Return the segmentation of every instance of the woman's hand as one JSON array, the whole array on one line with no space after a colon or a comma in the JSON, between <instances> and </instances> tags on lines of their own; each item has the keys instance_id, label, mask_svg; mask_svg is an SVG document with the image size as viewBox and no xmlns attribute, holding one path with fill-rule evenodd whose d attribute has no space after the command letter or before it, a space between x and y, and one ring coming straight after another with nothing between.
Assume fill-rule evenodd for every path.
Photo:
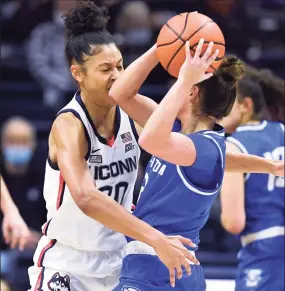
<instances>
[{"instance_id":1,"label":"woman's hand","mask_svg":"<svg viewBox=\"0 0 285 291\"><path fill-rule=\"evenodd\" d=\"M194 57L191 56L190 49L190 45L188 40L185 45L185 50L186 58L180 70L178 78L184 82L189 82L194 85L212 77L214 75L211 73L206 73L207 70L212 63L217 57L219 53L218 48L213 54L212 51L214 44L213 42L210 42L207 49L203 55L204 56L200 56L204 42L204 39L200 39L199 43L196 49Z\"/></svg>"}]
</instances>

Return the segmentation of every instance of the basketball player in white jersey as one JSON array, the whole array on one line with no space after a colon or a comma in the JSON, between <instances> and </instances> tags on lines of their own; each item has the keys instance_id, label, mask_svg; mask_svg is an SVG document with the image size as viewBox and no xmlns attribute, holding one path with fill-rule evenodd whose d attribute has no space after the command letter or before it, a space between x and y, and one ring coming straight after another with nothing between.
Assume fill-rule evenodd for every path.
<instances>
[{"instance_id":1,"label":"basketball player in white jersey","mask_svg":"<svg viewBox=\"0 0 285 291\"><path fill-rule=\"evenodd\" d=\"M34 255L34 266L29 269L31 290L111 291L118 282L126 240L122 233L153 246L162 262L169 268L171 281L174 280L175 270L183 265L189 273L190 268L188 259L198 263L196 259L182 244L193 245L190 240L179 237L168 237L131 215L132 194L137 172L140 151L137 141L137 133L135 124L108 96L110 87L123 70L122 57L111 36L106 30L107 16L105 10L97 7L94 3L87 1L78 4L76 8L65 15L65 23L67 30L66 54L72 75L78 83L79 89L70 103L59 112L53 124L48 142L49 149L44 188L44 195L48 212L48 219L43 228L43 236Z\"/></svg>"},{"instance_id":2,"label":"basketball player in white jersey","mask_svg":"<svg viewBox=\"0 0 285 291\"><path fill-rule=\"evenodd\" d=\"M30 232L26 224L20 214L19 211L12 198L2 177L0 177L1 183L0 187L1 191L0 193L1 195L1 210L3 214L2 231L5 242L12 248L14 248L18 246L20 250L23 250L25 245L27 242L30 235Z\"/></svg>"}]
</instances>

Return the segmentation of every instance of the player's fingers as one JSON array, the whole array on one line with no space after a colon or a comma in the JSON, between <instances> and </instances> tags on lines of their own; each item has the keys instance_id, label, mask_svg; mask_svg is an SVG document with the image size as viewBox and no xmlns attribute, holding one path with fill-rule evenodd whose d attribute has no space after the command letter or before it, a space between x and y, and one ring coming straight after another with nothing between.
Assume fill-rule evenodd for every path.
<instances>
[{"instance_id":1,"label":"player's fingers","mask_svg":"<svg viewBox=\"0 0 285 291\"><path fill-rule=\"evenodd\" d=\"M215 61L219 54L219 49L216 49L214 53L208 58L205 64L206 65L206 69L208 69L209 66Z\"/></svg>"},{"instance_id":2,"label":"player's fingers","mask_svg":"<svg viewBox=\"0 0 285 291\"><path fill-rule=\"evenodd\" d=\"M25 246L27 243L29 236L26 234L22 234L24 235L21 235L19 242L19 247L20 251L23 251Z\"/></svg>"},{"instance_id":3,"label":"player's fingers","mask_svg":"<svg viewBox=\"0 0 285 291\"><path fill-rule=\"evenodd\" d=\"M185 49L186 61L187 61L191 60L190 45L189 41L186 41L185 45Z\"/></svg>"},{"instance_id":4,"label":"player's fingers","mask_svg":"<svg viewBox=\"0 0 285 291\"><path fill-rule=\"evenodd\" d=\"M5 225L3 223L2 227L2 231L5 243L8 245L9 245L10 241L10 233L9 228Z\"/></svg>"},{"instance_id":5,"label":"player's fingers","mask_svg":"<svg viewBox=\"0 0 285 291\"><path fill-rule=\"evenodd\" d=\"M201 59L202 61L206 63L208 59L212 53L212 51L214 44L213 42L210 42L208 46Z\"/></svg>"},{"instance_id":6,"label":"player's fingers","mask_svg":"<svg viewBox=\"0 0 285 291\"><path fill-rule=\"evenodd\" d=\"M15 228L12 230L11 237L10 246L12 249L16 247L19 241L20 236L19 231L17 228Z\"/></svg>"},{"instance_id":7,"label":"player's fingers","mask_svg":"<svg viewBox=\"0 0 285 291\"><path fill-rule=\"evenodd\" d=\"M200 263L193 253L189 252L191 251L185 250L187 251L183 251L183 255L190 261L197 265L200 265Z\"/></svg>"},{"instance_id":8,"label":"player's fingers","mask_svg":"<svg viewBox=\"0 0 285 291\"><path fill-rule=\"evenodd\" d=\"M19 250L22 251L23 251L26 243L26 239L23 237L21 237L19 241Z\"/></svg>"},{"instance_id":9,"label":"player's fingers","mask_svg":"<svg viewBox=\"0 0 285 291\"><path fill-rule=\"evenodd\" d=\"M178 238L182 244L185 245L195 248L196 246L197 245L193 243L191 239L186 238L182 236L177 236L177 240Z\"/></svg>"},{"instance_id":10,"label":"player's fingers","mask_svg":"<svg viewBox=\"0 0 285 291\"><path fill-rule=\"evenodd\" d=\"M177 263L175 264L176 276L177 279L181 279L183 274L183 273L181 265L182 261L181 263L180 260L177 260ZM182 257L181 262L183 258L184 257Z\"/></svg>"},{"instance_id":11,"label":"player's fingers","mask_svg":"<svg viewBox=\"0 0 285 291\"><path fill-rule=\"evenodd\" d=\"M201 54L202 48L204 43L204 39L203 38L201 39L200 40L197 46L194 57L195 60L199 59Z\"/></svg>"},{"instance_id":12,"label":"player's fingers","mask_svg":"<svg viewBox=\"0 0 285 291\"><path fill-rule=\"evenodd\" d=\"M190 275L191 273L191 268L190 264L188 260L184 258L182 262L182 264L184 268L185 269L187 274Z\"/></svg>"},{"instance_id":13,"label":"player's fingers","mask_svg":"<svg viewBox=\"0 0 285 291\"><path fill-rule=\"evenodd\" d=\"M174 287L175 287L175 270L174 265L172 265L168 267L169 271L170 281L171 286Z\"/></svg>"}]
</instances>

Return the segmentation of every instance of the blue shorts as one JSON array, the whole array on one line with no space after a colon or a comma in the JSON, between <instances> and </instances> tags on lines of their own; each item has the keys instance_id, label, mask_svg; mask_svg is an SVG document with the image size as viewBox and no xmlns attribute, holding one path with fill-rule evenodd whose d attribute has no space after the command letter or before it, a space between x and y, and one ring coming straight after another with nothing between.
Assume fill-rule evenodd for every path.
<instances>
[{"instance_id":1,"label":"blue shorts","mask_svg":"<svg viewBox=\"0 0 285 291\"><path fill-rule=\"evenodd\" d=\"M262 262L257 263L253 263L245 266L241 263L238 268L236 280L236 286L235 291L284 291L284 258L277 259L271 261L267 260Z\"/></svg>"},{"instance_id":2,"label":"blue shorts","mask_svg":"<svg viewBox=\"0 0 285 291\"><path fill-rule=\"evenodd\" d=\"M120 282L117 287L114 288L113 291L190 291L206 291L206 285L202 267L199 265L191 265L192 272L189 276L184 269L182 279L176 279L176 284L175 288L171 287L169 280L169 271L157 256L141 254L132 254L125 257L123 261L123 265L121 273Z\"/></svg>"}]
</instances>

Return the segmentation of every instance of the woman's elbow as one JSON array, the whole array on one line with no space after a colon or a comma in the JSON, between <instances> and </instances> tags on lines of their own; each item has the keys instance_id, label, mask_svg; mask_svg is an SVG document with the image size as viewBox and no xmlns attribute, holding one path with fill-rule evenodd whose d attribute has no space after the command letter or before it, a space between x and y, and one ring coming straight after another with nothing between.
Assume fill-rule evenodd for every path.
<instances>
[{"instance_id":1,"label":"woman's elbow","mask_svg":"<svg viewBox=\"0 0 285 291\"><path fill-rule=\"evenodd\" d=\"M221 218L221 222L225 230L226 230L230 233L237 235L239 234L244 230L245 226L245 215L243 218L242 216L235 218L232 217L228 218L222 215Z\"/></svg>"},{"instance_id":2,"label":"woman's elbow","mask_svg":"<svg viewBox=\"0 0 285 291\"><path fill-rule=\"evenodd\" d=\"M113 86L109 91L109 98L116 102L117 102L117 100L119 96L119 95L113 88Z\"/></svg>"},{"instance_id":3,"label":"woman's elbow","mask_svg":"<svg viewBox=\"0 0 285 291\"><path fill-rule=\"evenodd\" d=\"M113 85L109 91L109 98L111 99L118 104L119 103L122 101L130 99L132 97L138 93L135 91L125 90L125 88L120 88L119 86L115 85Z\"/></svg>"},{"instance_id":4,"label":"woman's elbow","mask_svg":"<svg viewBox=\"0 0 285 291\"><path fill-rule=\"evenodd\" d=\"M155 143L156 139L149 134L144 131L140 134L138 142L141 148L142 147L145 151L149 151L147 152L152 153L154 149L155 151L156 146Z\"/></svg>"},{"instance_id":5,"label":"woman's elbow","mask_svg":"<svg viewBox=\"0 0 285 291\"><path fill-rule=\"evenodd\" d=\"M94 208L95 206L99 206L100 203L99 202L97 203L96 195L94 195L94 191L87 191L84 189L81 190L83 191L77 191L79 190L73 191L71 191L71 194L74 201L78 208L85 214L89 216L91 212L95 212L97 210L95 209Z\"/></svg>"}]
</instances>

